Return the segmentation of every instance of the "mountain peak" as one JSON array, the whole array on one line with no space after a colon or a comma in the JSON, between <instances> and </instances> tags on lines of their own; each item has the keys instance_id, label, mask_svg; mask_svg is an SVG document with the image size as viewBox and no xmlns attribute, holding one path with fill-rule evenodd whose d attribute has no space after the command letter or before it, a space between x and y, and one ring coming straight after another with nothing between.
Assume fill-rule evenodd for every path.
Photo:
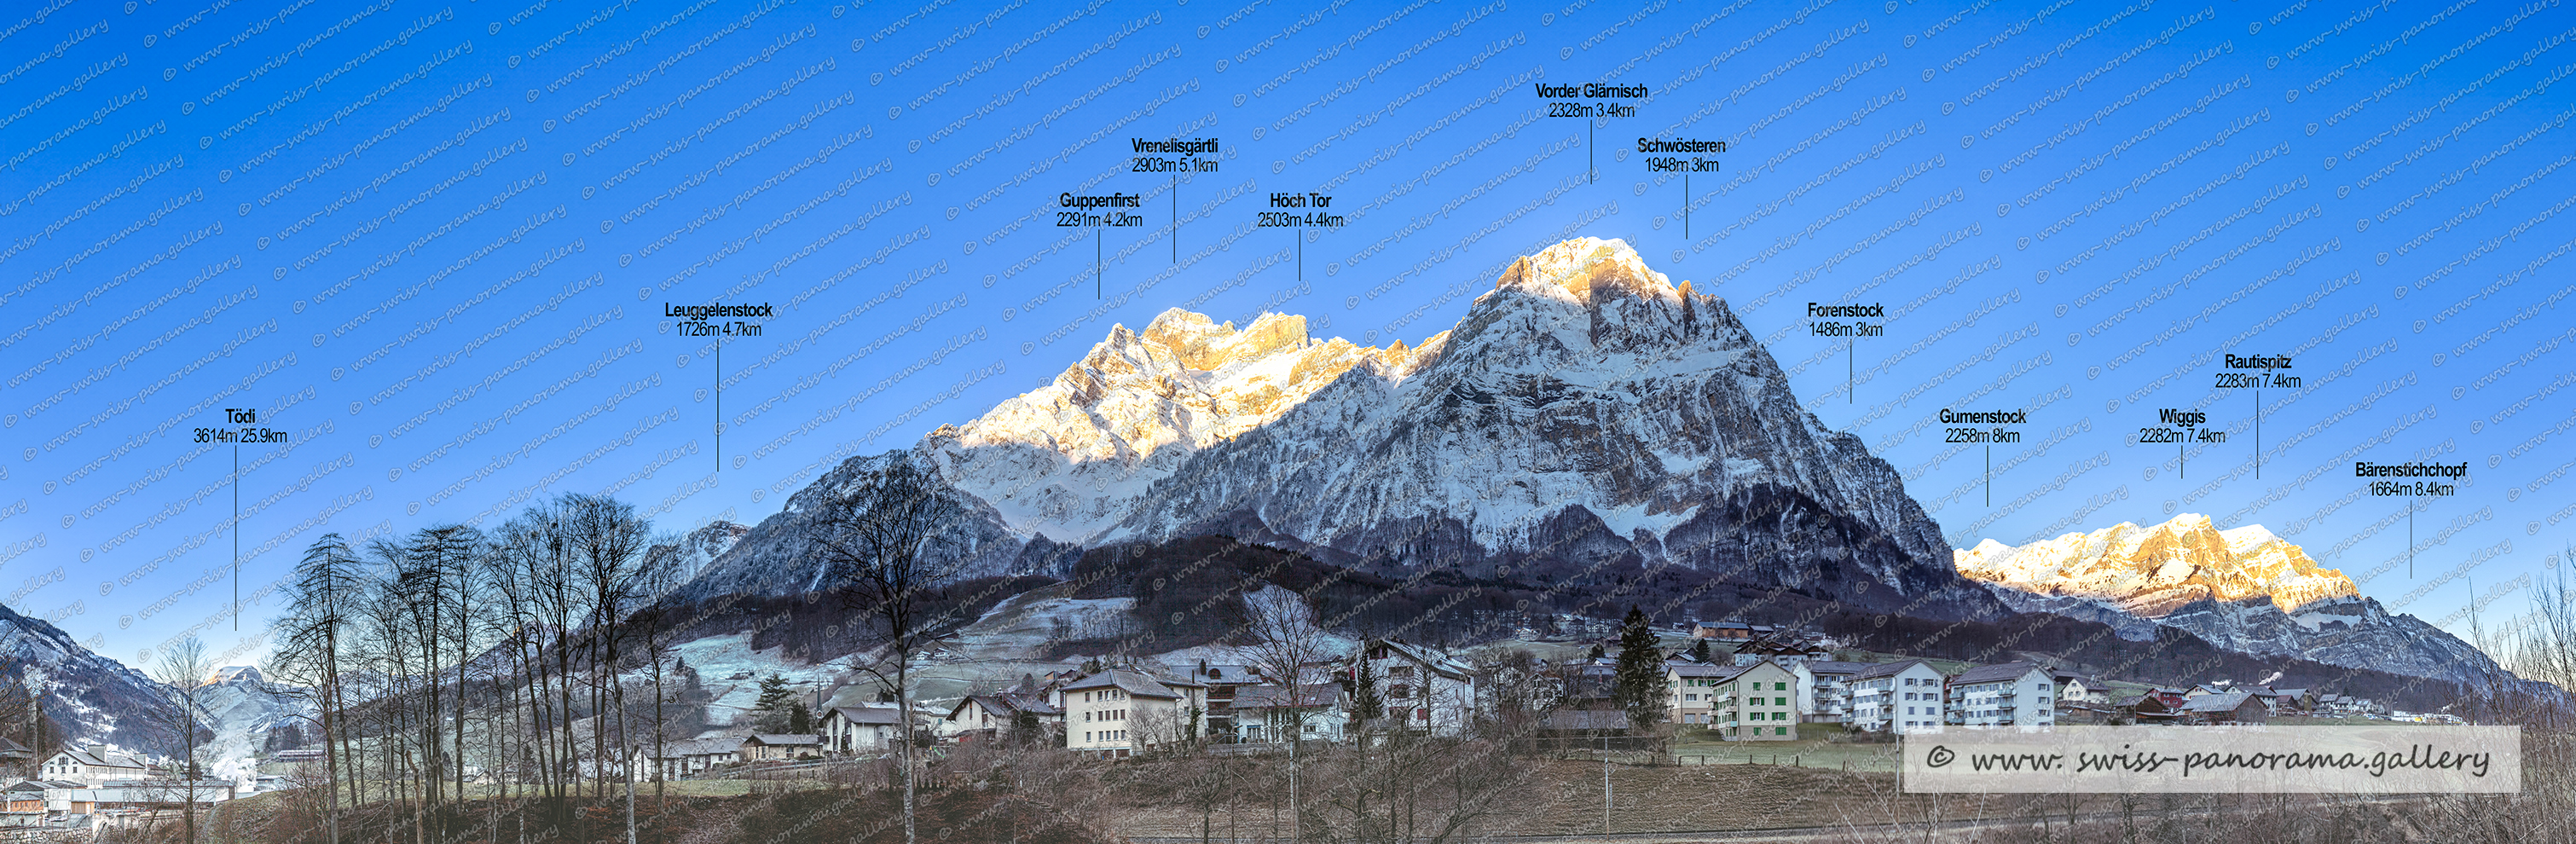
<instances>
[{"instance_id":1,"label":"mountain peak","mask_svg":"<svg viewBox=\"0 0 2576 844\"><path fill-rule=\"evenodd\" d=\"M1535 254L1519 258L1497 281L1497 290L1518 288L1587 305L1601 304L1609 293L1622 293L1632 297L1667 300L1677 305L1684 297L1665 274L1651 269L1637 252L1623 240L1586 237L1557 242Z\"/></svg>"},{"instance_id":2,"label":"mountain peak","mask_svg":"<svg viewBox=\"0 0 2576 844\"><path fill-rule=\"evenodd\" d=\"M1435 358L1445 332L1415 346L1365 347L1340 338L1313 339L1304 317L1266 312L1242 327L1177 307L1160 313L1140 333L1121 324L1046 386L1006 400L972 423L935 432L930 442L951 482L990 501L1013 528L1083 537L1107 525L1134 493L1173 470L1190 454L1222 443L1275 420L1352 369L1395 380Z\"/></svg>"},{"instance_id":3,"label":"mountain peak","mask_svg":"<svg viewBox=\"0 0 2576 844\"><path fill-rule=\"evenodd\" d=\"M2151 528L2128 522L2088 533L2073 533L2015 548L1987 538L1972 549L1953 551L1958 573L1978 581L2009 586L2038 594L2092 599L2147 617L2160 616L2197 600L2240 601L2265 596L2286 613L2314 603L2359 597L2357 586L2339 570L2321 568L2302 548L2281 539L2258 524L2220 531L2206 514L2184 513Z\"/></svg>"}]
</instances>

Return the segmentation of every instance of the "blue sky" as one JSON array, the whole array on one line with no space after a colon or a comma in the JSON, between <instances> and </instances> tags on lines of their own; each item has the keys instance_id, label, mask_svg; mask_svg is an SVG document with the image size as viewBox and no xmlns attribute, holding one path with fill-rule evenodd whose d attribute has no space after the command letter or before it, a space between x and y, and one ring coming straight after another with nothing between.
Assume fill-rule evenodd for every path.
<instances>
[{"instance_id":1,"label":"blue sky","mask_svg":"<svg viewBox=\"0 0 2576 844\"><path fill-rule=\"evenodd\" d=\"M1408 344L1449 327L1510 259L1567 236L1624 237L1662 271L1729 300L1827 426L1855 431L1897 468L1956 545L2035 538L2192 511L2285 534L2395 608L2465 631L2473 579L2491 624L2529 610L2517 577L2547 575L2571 537L2569 297L2568 38L2576 19L2558 4L1490 3L416 2L55 0L0 12L0 388L0 579L8 604L124 661L193 630L236 663L262 654L277 582L316 535L399 533L444 520L495 524L539 496L612 490L676 532L719 518L752 523L839 459L898 447L1048 380L1109 330L1179 305L1238 323L1266 310L1305 314L1319 334ZM2468 464L2455 495L2421 500L2373 495L2353 462ZM1942 408L2027 410L2022 442L1992 449L1943 443ZM683 337L666 306L766 303L757 336ZM2291 356L2302 387L2263 389L2258 452L2254 391L2217 388L2228 356ZM1638 138L1726 141L1714 173L1651 173ZM1814 335L1808 303L1882 304L1885 335L1851 341ZM1138 171L1134 139L1215 139L1207 172ZM1272 193L1329 194L1338 228L1260 227ZM2201 412L2226 441L2181 447L2136 442L2164 409ZM1066 196L1135 195L1134 226L1060 225ZM198 442L243 408L285 442ZM1644 85L1646 97L1541 98L1537 85ZM244 620L231 619L236 545Z\"/></svg>"}]
</instances>

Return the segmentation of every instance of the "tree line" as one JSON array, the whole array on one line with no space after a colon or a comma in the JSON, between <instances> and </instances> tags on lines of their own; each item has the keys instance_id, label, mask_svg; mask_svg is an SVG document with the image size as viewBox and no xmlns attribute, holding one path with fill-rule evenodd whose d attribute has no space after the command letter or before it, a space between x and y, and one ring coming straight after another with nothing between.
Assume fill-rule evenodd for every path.
<instances>
[{"instance_id":1,"label":"tree line","mask_svg":"<svg viewBox=\"0 0 2576 844\"><path fill-rule=\"evenodd\" d=\"M676 732L674 694L696 686L671 656L672 612L659 599L675 585L676 543L657 542L650 523L631 504L601 495L569 494L532 506L492 531L450 523L354 545L335 532L308 545L291 581L268 673L312 695L325 821L334 844L343 808L379 801L408 811L413 841L424 844L461 822L476 768L498 782L482 796L558 801L607 797L612 777L627 780L628 814L632 818L631 761L647 747L657 759Z\"/></svg>"}]
</instances>

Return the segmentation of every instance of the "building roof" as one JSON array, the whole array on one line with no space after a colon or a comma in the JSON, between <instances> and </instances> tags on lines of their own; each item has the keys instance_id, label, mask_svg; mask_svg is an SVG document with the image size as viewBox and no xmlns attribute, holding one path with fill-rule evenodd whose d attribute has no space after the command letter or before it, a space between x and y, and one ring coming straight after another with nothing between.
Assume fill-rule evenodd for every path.
<instances>
[{"instance_id":1,"label":"building roof","mask_svg":"<svg viewBox=\"0 0 2576 844\"><path fill-rule=\"evenodd\" d=\"M708 738L704 739L687 739L665 742L658 758L670 759L694 755L708 755L738 752L742 741L730 738Z\"/></svg>"},{"instance_id":2,"label":"building roof","mask_svg":"<svg viewBox=\"0 0 2576 844\"><path fill-rule=\"evenodd\" d=\"M2214 693L2190 699L2180 708L2186 712L2232 712L2247 703L2253 697L2250 693L2239 691L2237 692Z\"/></svg>"},{"instance_id":3,"label":"building roof","mask_svg":"<svg viewBox=\"0 0 2576 844\"><path fill-rule=\"evenodd\" d=\"M1263 676L1257 667L1245 664L1208 664L1198 671L1199 679L1214 683L1240 684L1250 682L1259 682Z\"/></svg>"},{"instance_id":4,"label":"building roof","mask_svg":"<svg viewBox=\"0 0 2576 844\"><path fill-rule=\"evenodd\" d=\"M828 714L837 714L844 720L857 724L894 725L900 723L897 711L894 707L861 706L833 706Z\"/></svg>"},{"instance_id":5,"label":"building roof","mask_svg":"<svg viewBox=\"0 0 2576 844\"><path fill-rule=\"evenodd\" d=\"M1398 639L1389 638L1377 640L1376 644L1382 645L1394 654L1424 666L1429 670L1456 679L1464 679L1470 677L1471 667L1464 663L1428 648Z\"/></svg>"},{"instance_id":6,"label":"building roof","mask_svg":"<svg viewBox=\"0 0 2576 844\"><path fill-rule=\"evenodd\" d=\"M1231 706L1235 709L1267 709L1294 706L1298 708L1329 707L1340 702L1340 687L1336 684L1303 684L1298 689L1295 701L1291 704L1287 687L1283 685L1254 685L1240 688Z\"/></svg>"},{"instance_id":7,"label":"building roof","mask_svg":"<svg viewBox=\"0 0 2576 844\"><path fill-rule=\"evenodd\" d=\"M1118 688L1132 695L1168 699L1177 699L1182 696L1172 686L1201 687L1205 685L1189 680L1158 678L1137 670L1125 668L1111 668L1073 681L1063 688L1070 693L1097 689Z\"/></svg>"},{"instance_id":8,"label":"building roof","mask_svg":"<svg viewBox=\"0 0 2576 844\"><path fill-rule=\"evenodd\" d=\"M1738 667L1727 665L1696 663L1668 663L1668 670L1677 676L1687 678L1722 678L1732 676L1742 672Z\"/></svg>"},{"instance_id":9,"label":"building roof","mask_svg":"<svg viewBox=\"0 0 2576 844\"><path fill-rule=\"evenodd\" d=\"M27 780L0 789L0 792L40 792L50 789L62 789L85 788L90 787L83 784L65 781Z\"/></svg>"},{"instance_id":10,"label":"building roof","mask_svg":"<svg viewBox=\"0 0 2576 844\"><path fill-rule=\"evenodd\" d=\"M1539 729L1556 730L1626 730L1632 725L1625 712L1618 710L1558 710L1546 714L1539 724Z\"/></svg>"},{"instance_id":11,"label":"building roof","mask_svg":"<svg viewBox=\"0 0 2576 844\"><path fill-rule=\"evenodd\" d=\"M1810 673L1819 675L1834 674L1856 674L1871 667L1871 663L1822 660L1810 660L1803 663Z\"/></svg>"},{"instance_id":12,"label":"building roof","mask_svg":"<svg viewBox=\"0 0 2576 844\"><path fill-rule=\"evenodd\" d=\"M2008 681L2017 679L2034 670L2046 671L2031 663L2024 660L1990 665L1973 667L1962 673L1951 678L1952 684L1966 684Z\"/></svg>"},{"instance_id":13,"label":"building roof","mask_svg":"<svg viewBox=\"0 0 2576 844\"><path fill-rule=\"evenodd\" d=\"M1062 714L1058 708L1037 696L1010 692L974 695L959 699L949 712L949 717L954 717L970 704L979 706L992 714L1009 717L1017 713L1044 715Z\"/></svg>"},{"instance_id":14,"label":"building roof","mask_svg":"<svg viewBox=\"0 0 2576 844\"><path fill-rule=\"evenodd\" d=\"M813 734L755 734L743 740L743 744L756 743L768 746L820 745L820 736Z\"/></svg>"},{"instance_id":15,"label":"building roof","mask_svg":"<svg viewBox=\"0 0 2576 844\"><path fill-rule=\"evenodd\" d=\"M1908 659L1900 661L1871 665L1855 673L1852 679L1858 680L1897 675L1910 668L1919 665L1929 668L1929 664L1919 659ZM1931 669L1938 675L1938 669Z\"/></svg>"},{"instance_id":16,"label":"building roof","mask_svg":"<svg viewBox=\"0 0 2576 844\"><path fill-rule=\"evenodd\" d=\"M65 748L57 755L69 757L76 764L105 767L144 768L149 766L142 760L130 754L119 751L108 751L102 754L78 748Z\"/></svg>"}]
</instances>

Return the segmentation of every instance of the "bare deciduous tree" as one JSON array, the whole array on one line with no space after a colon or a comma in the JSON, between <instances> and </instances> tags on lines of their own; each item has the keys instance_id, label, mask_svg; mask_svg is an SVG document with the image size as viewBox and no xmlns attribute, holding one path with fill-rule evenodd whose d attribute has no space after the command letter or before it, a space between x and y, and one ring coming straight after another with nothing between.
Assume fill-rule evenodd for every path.
<instances>
[{"instance_id":1,"label":"bare deciduous tree","mask_svg":"<svg viewBox=\"0 0 2576 844\"><path fill-rule=\"evenodd\" d=\"M944 493L942 482L929 470L896 453L863 470L844 487L826 497L815 512L813 537L827 567L827 583L845 588L845 606L865 614L870 622L860 638L876 658L862 661L861 668L894 690L900 725L898 733L906 844L916 843L916 733L909 686L913 658L946 635L954 620L940 616L938 590L964 572L965 559L943 547L950 529L964 517L964 507Z\"/></svg>"},{"instance_id":2,"label":"bare deciduous tree","mask_svg":"<svg viewBox=\"0 0 2576 844\"><path fill-rule=\"evenodd\" d=\"M184 842L195 844L197 783L201 777L199 767L200 728L197 719L202 709L206 684L213 667L201 641L191 636L161 650L153 672L154 678L163 684L167 707L166 740L174 754L171 774L182 781Z\"/></svg>"},{"instance_id":3,"label":"bare deciduous tree","mask_svg":"<svg viewBox=\"0 0 2576 844\"><path fill-rule=\"evenodd\" d=\"M1271 587L1244 595L1249 615L1247 649L1256 668L1283 685L1291 723L1288 728L1290 748L1289 782L1292 840L1301 840L1299 818L1302 813L1300 773L1306 713L1299 677L1302 667L1331 657L1333 640L1316 622L1314 611L1299 594L1283 588Z\"/></svg>"}]
</instances>

